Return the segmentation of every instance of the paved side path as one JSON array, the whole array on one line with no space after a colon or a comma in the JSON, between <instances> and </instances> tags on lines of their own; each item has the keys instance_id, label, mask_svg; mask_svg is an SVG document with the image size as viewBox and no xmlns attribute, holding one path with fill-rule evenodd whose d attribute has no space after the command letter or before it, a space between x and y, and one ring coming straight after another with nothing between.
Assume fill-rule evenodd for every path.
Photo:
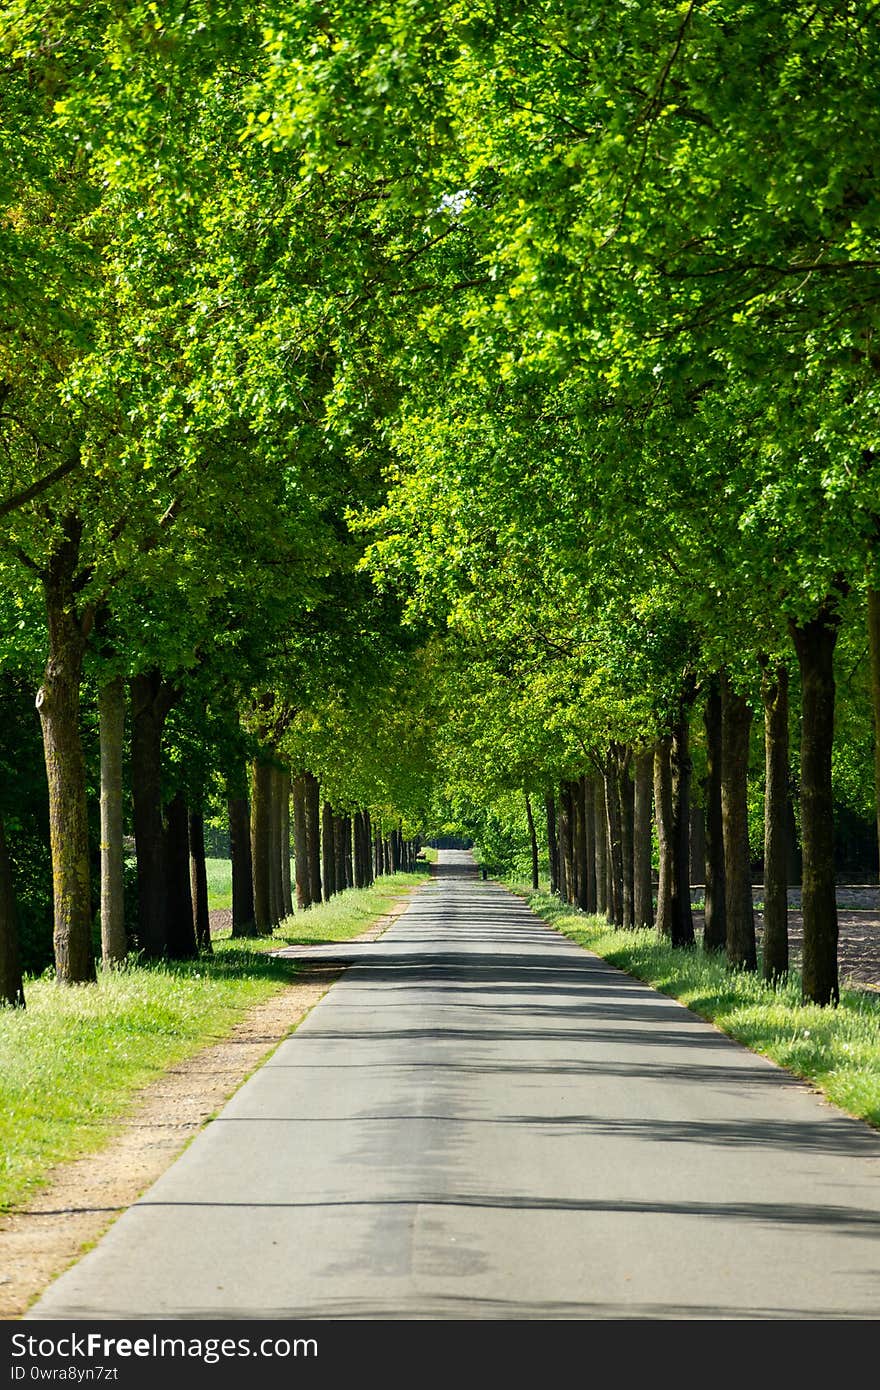
<instances>
[{"instance_id":1,"label":"paved side path","mask_svg":"<svg viewBox=\"0 0 880 1390\"><path fill-rule=\"evenodd\" d=\"M447 853L440 877L416 893L409 908L380 940L351 952L358 958L297 1031L247 1083L175 1164L31 1310L32 1318L755 1318L798 1317L877 1318L880 1306L880 1137L668 1000L571 945L500 888L479 882L460 856Z\"/></svg>"}]
</instances>

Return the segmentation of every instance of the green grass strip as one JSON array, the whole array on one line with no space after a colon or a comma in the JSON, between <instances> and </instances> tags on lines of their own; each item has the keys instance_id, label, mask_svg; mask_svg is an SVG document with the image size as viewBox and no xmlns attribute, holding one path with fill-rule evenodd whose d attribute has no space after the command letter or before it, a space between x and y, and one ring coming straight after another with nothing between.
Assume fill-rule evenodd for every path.
<instances>
[{"instance_id":1,"label":"green grass strip","mask_svg":"<svg viewBox=\"0 0 880 1390\"><path fill-rule=\"evenodd\" d=\"M764 983L758 974L730 971L723 960L703 953L699 947L692 950L674 949L650 930L626 931L612 929L602 917L586 915L545 892L536 893L520 883L506 885L528 902L536 914L569 938L661 992L676 999L732 1037L816 1087L839 1108L880 1128L880 996L868 990L842 989L839 1007L829 1008L801 1004L801 977L795 970L777 990Z\"/></svg>"},{"instance_id":2,"label":"green grass strip","mask_svg":"<svg viewBox=\"0 0 880 1390\"><path fill-rule=\"evenodd\" d=\"M241 942L249 948L266 952L288 945L315 945L348 940L364 932L382 916L386 915L404 894L428 879L427 872L378 877L368 888L348 890L306 910L296 912L277 927L270 936L247 938Z\"/></svg>"},{"instance_id":3,"label":"green grass strip","mask_svg":"<svg viewBox=\"0 0 880 1390\"><path fill-rule=\"evenodd\" d=\"M248 1010L283 989L294 977L300 963L272 958L265 951L286 943L343 940L362 932L427 875L397 875L379 880L371 889L352 890L290 920L272 936L248 940L215 939L214 954L192 962L143 964L131 963L119 970L100 974L96 985L63 988L47 976L25 981L26 1010L0 1009L0 1212L15 1208L45 1183L51 1166L98 1150L121 1125L138 1090L168 1069L229 1034Z\"/></svg>"}]
</instances>

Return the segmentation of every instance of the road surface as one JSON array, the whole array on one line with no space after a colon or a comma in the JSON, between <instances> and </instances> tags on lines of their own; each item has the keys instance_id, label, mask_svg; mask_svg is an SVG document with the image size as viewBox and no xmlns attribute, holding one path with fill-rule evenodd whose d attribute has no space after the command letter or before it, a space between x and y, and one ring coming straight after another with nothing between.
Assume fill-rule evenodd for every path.
<instances>
[{"instance_id":1,"label":"road surface","mask_svg":"<svg viewBox=\"0 0 880 1390\"><path fill-rule=\"evenodd\" d=\"M379 941L330 949L354 962L302 1024L151 1189L114 1224L99 1244L53 1284L26 1317L37 1319L343 1319L876 1318L880 1312L880 1137L674 1003L568 942L497 885L480 882L465 854L441 851L440 872Z\"/></svg>"}]
</instances>

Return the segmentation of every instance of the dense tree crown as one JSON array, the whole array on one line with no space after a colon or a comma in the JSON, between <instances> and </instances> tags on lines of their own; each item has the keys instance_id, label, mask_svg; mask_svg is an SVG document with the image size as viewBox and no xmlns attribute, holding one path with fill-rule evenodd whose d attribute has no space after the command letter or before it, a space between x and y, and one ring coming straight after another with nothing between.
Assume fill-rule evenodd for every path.
<instances>
[{"instance_id":1,"label":"dense tree crown","mask_svg":"<svg viewBox=\"0 0 880 1390\"><path fill-rule=\"evenodd\" d=\"M869 0L588 4L283 3L66 5L19 0L0 9L0 254L0 567L5 835L0 835L0 994L14 1002L51 910L58 979L92 979L99 895L105 965L133 946L150 956L205 948L204 905L185 896L186 848L203 857L204 821L229 816L240 927L268 928L294 906L286 844L293 833L298 906L403 861L429 832L466 830L499 872L521 856L563 896L626 927L651 924L683 947L695 941L690 886L705 885L705 945L747 970L759 963L750 883L763 874L768 904L762 967L770 980L787 971L785 885L803 870L805 996L825 1004L837 998L835 876L851 865L876 874L876 846L854 850L875 807L875 729L880 718L880 391L877 386L880 32ZM124 836L137 841L137 905L124 921Z\"/></svg>"}]
</instances>

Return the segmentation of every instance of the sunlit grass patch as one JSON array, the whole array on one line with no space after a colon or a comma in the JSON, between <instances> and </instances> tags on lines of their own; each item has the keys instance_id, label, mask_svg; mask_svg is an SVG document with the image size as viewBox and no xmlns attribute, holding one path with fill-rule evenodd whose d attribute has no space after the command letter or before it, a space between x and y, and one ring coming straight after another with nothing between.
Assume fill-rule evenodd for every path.
<instances>
[{"instance_id":1,"label":"sunlit grass patch","mask_svg":"<svg viewBox=\"0 0 880 1390\"><path fill-rule=\"evenodd\" d=\"M349 889L303 911L297 911L278 926L270 936L247 938L244 943L253 950L270 951L285 945L308 945L348 940L367 930L380 917L385 915L411 889L426 881L428 876L424 871L411 874L400 873L377 878L373 884L364 889ZM222 951L231 940L226 932L214 938L215 947Z\"/></svg>"},{"instance_id":2,"label":"sunlit grass patch","mask_svg":"<svg viewBox=\"0 0 880 1390\"><path fill-rule=\"evenodd\" d=\"M136 1090L161 1072L230 1031L246 1010L281 989L294 975L295 963L272 960L250 951L238 951L228 956L183 963L131 964L122 969L101 974L95 986L60 987L49 977L26 981L26 1010L0 1009L0 1209L8 1209L41 1182L52 1164L92 1151L106 1139L125 1112Z\"/></svg>"}]
</instances>

